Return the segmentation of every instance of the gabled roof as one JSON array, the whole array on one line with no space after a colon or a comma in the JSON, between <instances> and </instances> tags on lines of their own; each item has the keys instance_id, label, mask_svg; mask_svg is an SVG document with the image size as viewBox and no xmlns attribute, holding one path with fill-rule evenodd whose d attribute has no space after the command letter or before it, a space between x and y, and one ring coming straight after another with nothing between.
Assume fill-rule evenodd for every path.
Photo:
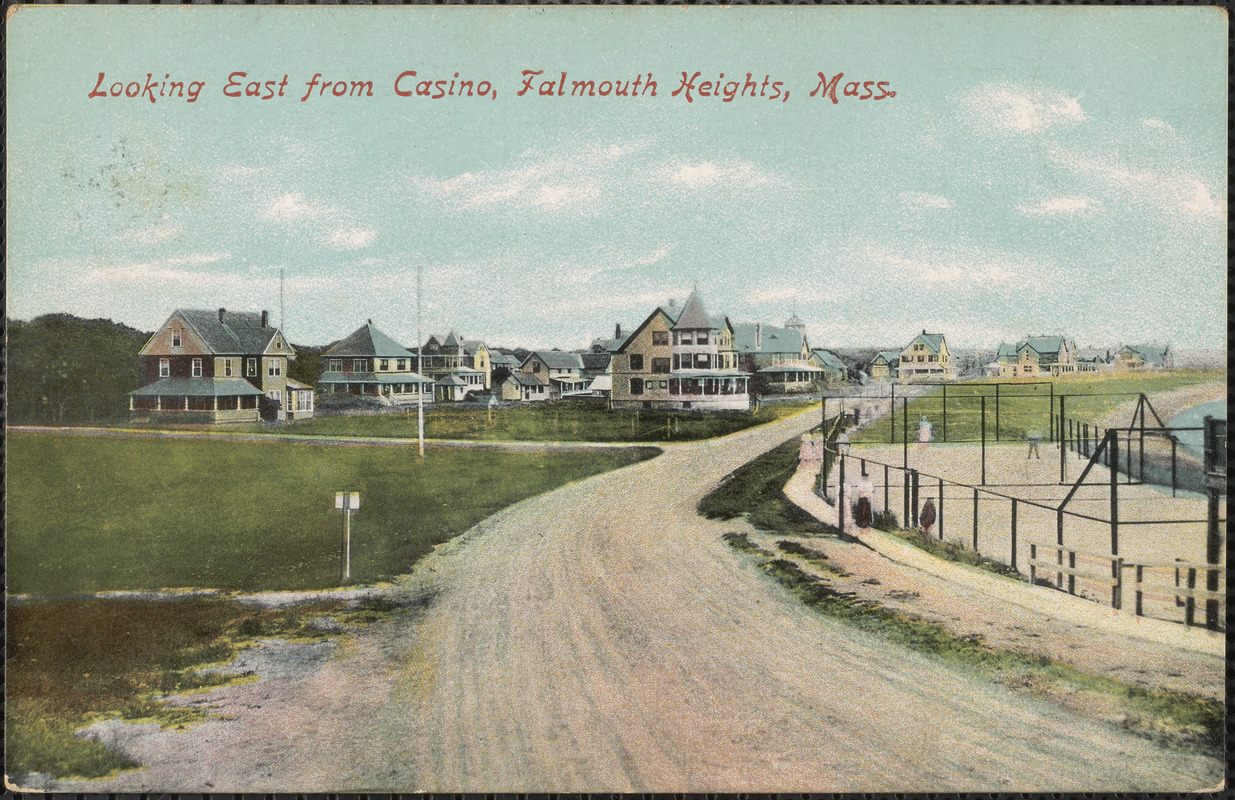
<instances>
[{"instance_id":1,"label":"gabled roof","mask_svg":"<svg viewBox=\"0 0 1235 800\"><path fill-rule=\"evenodd\" d=\"M607 371L612 358L611 354L607 353L593 353L589 352L580 354L584 370L591 371Z\"/></svg>"},{"instance_id":2,"label":"gabled roof","mask_svg":"<svg viewBox=\"0 0 1235 800\"><path fill-rule=\"evenodd\" d=\"M442 348L459 347L460 341L455 333L452 330L447 336L445 340L442 341Z\"/></svg>"},{"instance_id":3,"label":"gabled roof","mask_svg":"<svg viewBox=\"0 0 1235 800\"><path fill-rule=\"evenodd\" d=\"M712 319L707 313L697 291L692 291L679 315L673 325L673 329L677 330L688 329L713 329Z\"/></svg>"},{"instance_id":4,"label":"gabled roof","mask_svg":"<svg viewBox=\"0 0 1235 800\"><path fill-rule=\"evenodd\" d=\"M482 340L461 340L461 344L466 353L470 355L474 355L482 348L487 349L487 347Z\"/></svg>"},{"instance_id":5,"label":"gabled roof","mask_svg":"<svg viewBox=\"0 0 1235 800\"><path fill-rule=\"evenodd\" d=\"M734 349L740 353L800 353L803 345L803 337L800 331L773 326L751 323L739 323L734 325Z\"/></svg>"},{"instance_id":6,"label":"gabled roof","mask_svg":"<svg viewBox=\"0 0 1235 800\"><path fill-rule=\"evenodd\" d=\"M331 348L322 353L322 357L334 357L365 356L383 358L407 358L411 355L410 351L368 322Z\"/></svg>"},{"instance_id":7,"label":"gabled roof","mask_svg":"<svg viewBox=\"0 0 1235 800\"><path fill-rule=\"evenodd\" d=\"M998 348L996 359L997 362L1009 362L1017 360L1018 346L1011 344L1001 343Z\"/></svg>"},{"instance_id":8,"label":"gabled roof","mask_svg":"<svg viewBox=\"0 0 1235 800\"><path fill-rule=\"evenodd\" d=\"M1141 359L1144 363L1154 365L1165 365L1166 357L1170 347L1157 347L1141 345L1127 345L1124 349L1130 351Z\"/></svg>"},{"instance_id":9,"label":"gabled roof","mask_svg":"<svg viewBox=\"0 0 1235 800\"><path fill-rule=\"evenodd\" d=\"M822 365L826 367L843 371L847 371L847 367L835 354L823 349L816 349L811 351L811 356L821 363Z\"/></svg>"},{"instance_id":10,"label":"gabled roof","mask_svg":"<svg viewBox=\"0 0 1235 800\"><path fill-rule=\"evenodd\" d=\"M664 316L669 325L673 325L673 317L661 307L657 307L639 326L626 337L616 349L610 352L622 353L625 352L626 348L658 315Z\"/></svg>"},{"instance_id":11,"label":"gabled roof","mask_svg":"<svg viewBox=\"0 0 1235 800\"><path fill-rule=\"evenodd\" d=\"M882 362L892 366L899 364L900 351L890 350L892 351L880 351L872 360L872 365Z\"/></svg>"},{"instance_id":12,"label":"gabled roof","mask_svg":"<svg viewBox=\"0 0 1235 800\"><path fill-rule=\"evenodd\" d=\"M1044 337L1033 337L1029 338L1019 345L1018 350L1024 347L1028 347L1040 354L1057 354L1064 344L1064 339L1060 336L1048 336Z\"/></svg>"},{"instance_id":13,"label":"gabled roof","mask_svg":"<svg viewBox=\"0 0 1235 800\"><path fill-rule=\"evenodd\" d=\"M941 351L944 339L944 335L940 333L928 333L924 332L916 336L905 349L909 349L914 344L920 342L924 344L929 351L938 355Z\"/></svg>"},{"instance_id":14,"label":"gabled roof","mask_svg":"<svg viewBox=\"0 0 1235 800\"><path fill-rule=\"evenodd\" d=\"M279 330L273 326L262 327L262 314L258 312L236 312L195 309L177 309L172 315L180 317L203 341L212 354L247 354L264 352Z\"/></svg>"},{"instance_id":15,"label":"gabled roof","mask_svg":"<svg viewBox=\"0 0 1235 800\"><path fill-rule=\"evenodd\" d=\"M535 351L528 356L528 360L534 357L538 358L550 369L581 370L585 367L579 353L556 351Z\"/></svg>"},{"instance_id":16,"label":"gabled roof","mask_svg":"<svg viewBox=\"0 0 1235 800\"><path fill-rule=\"evenodd\" d=\"M519 360L512 355L496 351L491 351L490 357L491 365L495 367L500 366L504 366L516 369L519 365Z\"/></svg>"}]
</instances>

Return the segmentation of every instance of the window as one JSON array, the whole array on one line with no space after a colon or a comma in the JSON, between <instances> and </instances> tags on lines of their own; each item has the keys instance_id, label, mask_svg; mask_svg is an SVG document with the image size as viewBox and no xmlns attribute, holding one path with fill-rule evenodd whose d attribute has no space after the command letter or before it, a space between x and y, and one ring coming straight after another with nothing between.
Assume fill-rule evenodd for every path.
<instances>
[{"instance_id":1,"label":"window","mask_svg":"<svg viewBox=\"0 0 1235 800\"><path fill-rule=\"evenodd\" d=\"M669 335L668 331L652 331L652 346L669 346Z\"/></svg>"},{"instance_id":2,"label":"window","mask_svg":"<svg viewBox=\"0 0 1235 800\"><path fill-rule=\"evenodd\" d=\"M540 373L540 362L535 359L532 363L532 373Z\"/></svg>"},{"instance_id":3,"label":"window","mask_svg":"<svg viewBox=\"0 0 1235 800\"><path fill-rule=\"evenodd\" d=\"M670 358L652 358L652 373L657 374L666 374L670 373Z\"/></svg>"},{"instance_id":4,"label":"window","mask_svg":"<svg viewBox=\"0 0 1235 800\"><path fill-rule=\"evenodd\" d=\"M161 358L159 361L159 377L164 378L170 376L170 360L166 358Z\"/></svg>"},{"instance_id":5,"label":"window","mask_svg":"<svg viewBox=\"0 0 1235 800\"><path fill-rule=\"evenodd\" d=\"M630 381L630 394L635 395L642 395L644 392L644 380L640 378L632 378Z\"/></svg>"},{"instance_id":6,"label":"window","mask_svg":"<svg viewBox=\"0 0 1235 800\"><path fill-rule=\"evenodd\" d=\"M232 377L232 363L231 359L224 359L223 361L224 373L225 377Z\"/></svg>"},{"instance_id":7,"label":"window","mask_svg":"<svg viewBox=\"0 0 1235 800\"><path fill-rule=\"evenodd\" d=\"M192 377L202 377L202 359L198 358L193 358L191 364L191 371Z\"/></svg>"},{"instance_id":8,"label":"window","mask_svg":"<svg viewBox=\"0 0 1235 800\"><path fill-rule=\"evenodd\" d=\"M701 368L705 369L710 368L710 358L708 354L704 353L695 353L694 364L695 368Z\"/></svg>"},{"instance_id":9,"label":"window","mask_svg":"<svg viewBox=\"0 0 1235 800\"><path fill-rule=\"evenodd\" d=\"M629 354L629 368L633 371L642 371L644 368L644 356L641 354Z\"/></svg>"},{"instance_id":10,"label":"window","mask_svg":"<svg viewBox=\"0 0 1235 800\"><path fill-rule=\"evenodd\" d=\"M281 375L282 360L277 358L268 360L268 376L273 377Z\"/></svg>"},{"instance_id":11,"label":"window","mask_svg":"<svg viewBox=\"0 0 1235 800\"><path fill-rule=\"evenodd\" d=\"M700 345L704 345L708 343L708 332L704 331L699 331L696 335L696 339L695 343Z\"/></svg>"},{"instance_id":12,"label":"window","mask_svg":"<svg viewBox=\"0 0 1235 800\"><path fill-rule=\"evenodd\" d=\"M407 359L397 359L397 371L406 371L407 367Z\"/></svg>"},{"instance_id":13,"label":"window","mask_svg":"<svg viewBox=\"0 0 1235 800\"><path fill-rule=\"evenodd\" d=\"M386 359L381 359L379 367L380 371L389 371L389 361Z\"/></svg>"},{"instance_id":14,"label":"window","mask_svg":"<svg viewBox=\"0 0 1235 800\"><path fill-rule=\"evenodd\" d=\"M257 374L257 358L248 358L246 364L246 375L254 378Z\"/></svg>"},{"instance_id":15,"label":"window","mask_svg":"<svg viewBox=\"0 0 1235 800\"><path fill-rule=\"evenodd\" d=\"M366 371L366 361L363 359L354 359L353 364L352 371L357 373Z\"/></svg>"},{"instance_id":16,"label":"window","mask_svg":"<svg viewBox=\"0 0 1235 800\"><path fill-rule=\"evenodd\" d=\"M660 381L659 382L659 388L663 390L668 388L668 381L662 380Z\"/></svg>"},{"instance_id":17,"label":"window","mask_svg":"<svg viewBox=\"0 0 1235 800\"><path fill-rule=\"evenodd\" d=\"M182 330L179 328L173 328L171 346L174 347L182 347Z\"/></svg>"},{"instance_id":18,"label":"window","mask_svg":"<svg viewBox=\"0 0 1235 800\"><path fill-rule=\"evenodd\" d=\"M920 355L917 358L917 362L919 362L920 363L924 361L924 357Z\"/></svg>"},{"instance_id":19,"label":"window","mask_svg":"<svg viewBox=\"0 0 1235 800\"><path fill-rule=\"evenodd\" d=\"M680 340L682 345L688 345L692 344L693 340L693 335L691 331L686 331L681 333Z\"/></svg>"},{"instance_id":20,"label":"window","mask_svg":"<svg viewBox=\"0 0 1235 800\"><path fill-rule=\"evenodd\" d=\"M342 359L328 359L327 371L338 373L343 371L343 364Z\"/></svg>"},{"instance_id":21,"label":"window","mask_svg":"<svg viewBox=\"0 0 1235 800\"><path fill-rule=\"evenodd\" d=\"M267 393L267 395L269 398L277 403L281 403L281 390L272 390Z\"/></svg>"}]
</instances>

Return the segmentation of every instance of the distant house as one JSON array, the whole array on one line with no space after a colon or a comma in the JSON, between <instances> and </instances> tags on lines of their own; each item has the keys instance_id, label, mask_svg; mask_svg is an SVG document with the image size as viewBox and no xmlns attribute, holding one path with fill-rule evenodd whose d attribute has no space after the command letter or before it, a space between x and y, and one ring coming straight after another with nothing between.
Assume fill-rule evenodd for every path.
<instances>
[{"instance_id":1,"label":"distant house","mask_svg":"<svg viewBox=\"0 0 1235 800\"><path fill-rule=\"evenodd\" d=\"M415 356L406 348L381 331L370 321L321 354L322 371L318 384L319 392L374 397L383 405L394 406L433 401L433 381L415 372Z\"/></svg>"},{"instance_id":2,"label":"distant house","mask_svg":"<svg viewBox=\"0 0 1235 800\"><path fill-rule=\"evenodd\" d=\"M808 365L817 367L822 370L821 379L825 386L832 388L842 385L846 381L848 374L848 368L840 358L833 353L823 349L813 349L807 361Z\"/></svg>"},{"instance_id":3,"label":"distant house","mask_svg":"<svg viewBox=\"0 0 1235 800\"><path fill-rule=\"evenodd\" d=\"M897 373L901 383L948 381L954 380L955 368L949 352L944 334L938 333L928 333L924 328L922 333L918 335L900 352Z\"/></svg>"},{"instance_id":4,"label":"distant house","mask_svg":"<svg viewBox=\"0 0 1235 800\"><path fill-rule=\"evenodd\" d=\"M708 316L697 291L692 293L680 311L674 315L659 306L627 337L613 354L610 366L612 407L619 409L657 408L664 409L718 410L723 409L744 410L749 408L748 375L736 369L736 352L732 347L733 328L726 319Z\"/></svg>"},{"instance_id":5,"label":"distant house","mask_svg":"<svg viewBox=\"0 0 1235 800\"><path fill-rule=\"evenodd\" d=\"M492 364L490 352L481 340L464 340L452 331L444 337L430 336L422 346L422 369L426 377L434 379L439 386L438 399L447 400L462 400L471 394L487 391L491 385Z\"/></svg>"},{"instance_id":6,"label":"distant house","mask_svg":"<svg viewBox=\"0 0 1235 800\"><path fill-rule=\"evenodd\" d=\"M215 423L297 419L313 416L312 389L286 378L288 361L295 358L295 352L280 330L270 325L268 312L229 312L224 309L212 310L176 309L139 352L139 389L130 393L130 411L136 418L196 418Z\"/></svg>"},{"instance_id":7,"label":"distant house","mask_svg":"<svg viewBox=\"0 0 1235 800\"><path fill-rule=\"evenodd\" d=\"M529 354L519 368L518 372L535 383L535 387L544 387L532 392L531 382L525 385L529 390L527 400L556 400L566 396L585 393L588 381L584 376L584 364L581 354L551 350L549 351L535 351Z\"/></svg>"},{"instance_id":8,"label":"distant house","mask_svg":"<svg viewBox=\"0 0 1235 800\"><path fill-rule=\"evenodd\" d=\"M869 366L869 373L872 380L878 382L890 382L898 378L898 368L900 360L901 351L880 351L872 360Z\"/></svg>"},{"instance_id":9,"label":"distant house","mask_svg":"<svg viewBox=\"0 0 1235 800\"><path fill-rule=\"evenodd\" d=\"M1170 369L1174 368L1174 357L1169 347L1161 347L1141 345L1127 345L1115 354L1113 365L1116 370L1129 370L1133 371Z\"/></svg>"},{"instance_id":10,"label":"distant house","mask_svg":"<svg viewBox=\"0 0 1235 800\"><path fill-rule=\"evenodd\" d=\"M606 353L610 354L617 350L625 340L626 336L620 323L615 324L614 336L611 338L597 338L592 341L589 349L593 353Z\"/></svg>"},{"instance_id":11,"label":"distant house","mask_svg":"<svg viewBox=\"0 0 1235 800\"><path fill-rule=\"evenodd\" d=\"M1000 344L994 364L998 371L998 377L1011 378L1040 377L1044 376L1063 377L1075 374L1078 370L1077 353L1075 343L1060 336L1042 336L1028 338L1015 344ZM988 373L994 373L994 369L988 369Z\"/></svg>"},{"instance_id":12,"label":"distant house","mask_svg":"<svg viewBox=\"0 0 1235 800\"><path fill-rule=\"evenodd\" d=\"M733 338L736 363L749 371L756 371L764 380L769 391L787 393L813 391L821 386L823 373L820 367L810 362L810 350L805 334L805 326L794 315L781 327L757 323L738 323L733 325Z\"/></svg>"}]
</instances>

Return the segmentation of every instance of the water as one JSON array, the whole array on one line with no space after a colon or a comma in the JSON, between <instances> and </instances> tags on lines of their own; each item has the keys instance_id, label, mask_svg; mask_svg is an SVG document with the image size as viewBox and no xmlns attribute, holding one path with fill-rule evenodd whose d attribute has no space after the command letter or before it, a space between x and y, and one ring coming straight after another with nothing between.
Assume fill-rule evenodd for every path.
<instances>
[{"instance_id":1,"label":"water","mask_svg":"<svg viewBox=\"0 0 1235 800\"><path fill-rule=\"evenodd\" d=\"M1220 400L1200 404L1187 409L1173 416L1167 420L1167 426L1172 428L1179 427L1194 427L1199 429L1194 431L1183 431L1177 434L1180 445L1198 458L1204 458L1204 433L1202 429L1204 417L1209 416L1225 420L1227 416L1227 406L1226 401Z\"/></svg>"}]
</instances>

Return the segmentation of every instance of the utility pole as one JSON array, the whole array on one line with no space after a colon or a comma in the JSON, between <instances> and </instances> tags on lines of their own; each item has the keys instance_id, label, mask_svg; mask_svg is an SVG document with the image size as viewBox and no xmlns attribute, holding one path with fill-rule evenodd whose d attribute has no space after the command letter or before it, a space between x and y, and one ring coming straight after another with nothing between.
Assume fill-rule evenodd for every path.
<instances>
[{"instance_id":1,"label":"utility pole","mask_svg":"<svg viewBox=\"0 0 1235 800\"><path fill-rule=\"evenodd\" d=\"M417 288L416 292L417 312L417 373L421 380L417 394L418 402L418 434L419 456L423 461L425 456L424 437L424 415L423 394L425 386L424 379L422 353L423 343L421 325L422 295L422 266L418 261L417 266Z\"/></svg>"}]
</instances>

